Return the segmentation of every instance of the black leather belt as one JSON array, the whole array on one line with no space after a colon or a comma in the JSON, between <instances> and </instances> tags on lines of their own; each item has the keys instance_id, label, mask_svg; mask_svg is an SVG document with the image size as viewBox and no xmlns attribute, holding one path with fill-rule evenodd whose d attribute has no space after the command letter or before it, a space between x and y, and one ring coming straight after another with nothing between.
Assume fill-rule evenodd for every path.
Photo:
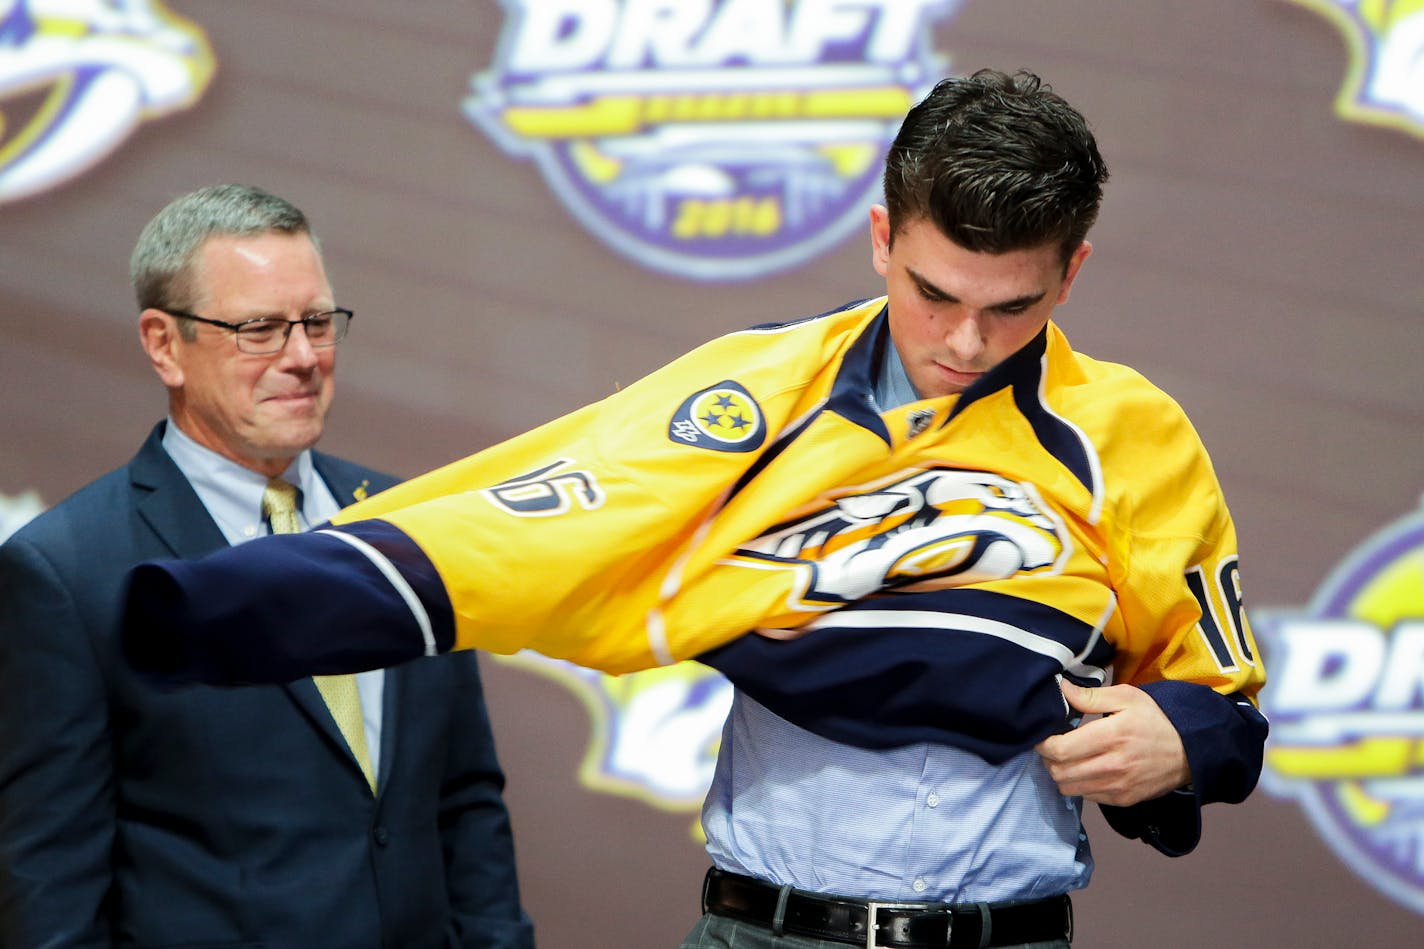
<instances>
[{"instance_id":1,"label":"black leather belt","mask_svg":"<svg viewBox=\"0 0 1424 949\"><path fill-rule=\"evenodd\" d=\"M714 868L708 871L703 892L703 910L772 929L780 902L783 932L867 947L898 947L902 949L926 949L930 947L997 947L1072 938L1072 909L1068 896L1014 904L976 904L894 903L852 900L781 888L744 875L728 873Z\"/></svg>"}]
</instances>

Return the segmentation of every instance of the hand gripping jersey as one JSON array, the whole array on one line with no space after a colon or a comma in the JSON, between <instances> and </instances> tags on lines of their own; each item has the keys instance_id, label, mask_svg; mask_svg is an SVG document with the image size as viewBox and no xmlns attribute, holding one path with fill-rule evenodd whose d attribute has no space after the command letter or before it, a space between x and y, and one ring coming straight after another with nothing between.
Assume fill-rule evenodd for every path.
<instances>
[{"instance_id":1,"label":"hand gripping jersey","mask_svg":"<svg viewBox=\"0 0 1424 949\"><path fill-rule=\"evenodd\" d=\"M752 329L715 340L599 403L356 504L316 533L260 539L195 563L144 565L134 573L127 636L139 664L209 680L261 681L362 667L451 648L526 649L618 674L702 655L766 705L834 736L873 745L934 737L999 760L1064 727L1056 675L1098 685L1110 665L1117 682L1182 681L1249 698L1264 680L1239 597L1234 530L1205 451L1179 407L1135 372L1074 353L1055 325L960 395L922 400L879 413L868 394L888 334L882 298L797 323Z\"/></svg>"}]
</instances>

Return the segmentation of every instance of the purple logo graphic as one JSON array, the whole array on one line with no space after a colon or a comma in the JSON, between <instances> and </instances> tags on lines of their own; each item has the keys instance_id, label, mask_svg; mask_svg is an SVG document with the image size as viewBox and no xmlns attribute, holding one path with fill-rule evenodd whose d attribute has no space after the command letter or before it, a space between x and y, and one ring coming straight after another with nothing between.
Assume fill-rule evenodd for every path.
<instances>
[{"instance_id":1,"label":"purple logo graphic","mask_svg":"<svg viewBox=\"0 0 1424 949\"><path fill-rule=\"evenodd\" d=\"M1336 99L1336 112L1347 120L1393 127L1424 137L1424 4L1416 0L1289 0L1309 8L1335 23L1349 46L1350 59L1347 77Z\"/></svg>"},{"instance_id":2,"label":"purple logo graphic","mask_svg":"<svg viewBox=\"0 0 1424 949\"><path fill-rule=\"evenodd\" d=\"M0 0L0 203L40 193L78 175L108 155L142 123L187 108L200 98L211 80L215 65L204 31L152 0Z\"/></svg>"},{"instance_id":3,"label":"purple logo graphic","mask_svg":"<svg viewBox=\"0 0 1424 949\"><path fill-rule=\"evenodd\" d=\"M1330 575L1304 613L1252 613L1269 653L1270 680L1261 697L1262 708L1273 721L1262 785L1275 794L1298 800L1323 838L1356 873L1402 904L1424 914L1424 513L1406 516L1364 542Z\"/></svg>"},{"instance_id":4,"label":"purple logo graphic","mask_svg":"<svg viewBox=\"0 0 1424 949\"><path fill-rule=\"evenodd\" d=\"M954 10L958 0L504 0L508 15L493 66L473 79L464 114L512 156L533 160L556 195L582 224L621 254L657 270L702 280L749 279L798 266L865 224L867 207L879 198L884 153L906 111L945 73L948 63L931 52L928 24Z\"/></svg>"}]
</instances>

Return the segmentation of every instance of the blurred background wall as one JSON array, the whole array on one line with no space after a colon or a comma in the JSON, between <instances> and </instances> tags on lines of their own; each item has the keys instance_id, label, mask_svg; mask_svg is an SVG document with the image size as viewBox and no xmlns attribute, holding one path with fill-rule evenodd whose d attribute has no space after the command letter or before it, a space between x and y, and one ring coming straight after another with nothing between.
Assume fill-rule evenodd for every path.
<instances>
[{"instance_id":1,"label":"blurred background wall","mask_svg":"<svg viewBox=\"0 0 1424 949\"><path fill-rule=\"evenodd\" d=\"M259 184L302 205L321 233L338 301L359 314L341 353L338 400L323 448L410 477L601 397L711 336L756 323L794 318L883 291L869 263L866 217L887 135L934 78L987 66L1034 69L1089 116L1112 172L1092 258L1059 320L1079 350L1138 368L1183 403L1212 453L1238 523L1247 603L1274 680L1264 702L1276 723L1263 788L1243 807L1211 807L1202 846L1178 861L1120 839L1090 814L1098 875L1076 902L1084 946L1418 945L1424 932L1424 455L1424 280L1424 4L1407 0L1095 0L805 0L699 3L670 0L279 0L136 2L0 0L0 534L131 456L166 402L137 345L126 259L142 224L174 195L221 180ZM545 948L675 946L696 918L704 858L695 827L727 692L694 666L614 681L532 658L484 660L528 905Z\"/></svg>"}]
</instances>

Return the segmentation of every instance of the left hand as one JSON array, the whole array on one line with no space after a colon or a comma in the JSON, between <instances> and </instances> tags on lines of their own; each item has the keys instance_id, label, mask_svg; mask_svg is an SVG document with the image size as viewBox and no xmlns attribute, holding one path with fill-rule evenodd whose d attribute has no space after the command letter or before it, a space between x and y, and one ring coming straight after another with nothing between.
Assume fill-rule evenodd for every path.
<instances>
[{"instance_id":1,"label":"left hand","mask_svg":"<svg viewBox=\"0 0 1424 949\"><path fill-rule=\"evenodd\" d=\"M1035 747L1062 794L1108 805L1127 806L1155 798L1192 781L1182 740L1159 705L1144 691L1130 684L1087 689L1062 679L1061 686L1064 697L1072 708L1089 715L1100 714L1104 717L1088 721L1073 731L1047 738Z\"/></svg>"}]
</instances>

